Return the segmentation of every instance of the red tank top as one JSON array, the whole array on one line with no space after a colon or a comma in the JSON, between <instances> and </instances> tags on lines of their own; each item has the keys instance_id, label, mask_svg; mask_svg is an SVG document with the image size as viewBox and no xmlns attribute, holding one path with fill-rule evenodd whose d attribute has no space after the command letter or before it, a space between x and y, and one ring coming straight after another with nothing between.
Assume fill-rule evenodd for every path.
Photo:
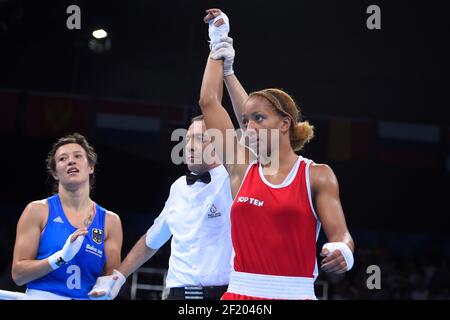
<instances>
[{"instance_id":1,"label":"red tank top","mask_svg":"<svg viewBox=\"0 0 450 320\"><path fill-rule=\"evenodd\" d=\"M309 166L312 161L300 156L285 180L281 185L272 185L265 178L257 163L250 165L244 180L231 208L231 229L234 254L234 270L240 272L286 276L311 277L315 278L317 274L316 257L316 242L320 227L320 223L317 219L311 201L309 187Z\"/></svg>"}]
</instances>

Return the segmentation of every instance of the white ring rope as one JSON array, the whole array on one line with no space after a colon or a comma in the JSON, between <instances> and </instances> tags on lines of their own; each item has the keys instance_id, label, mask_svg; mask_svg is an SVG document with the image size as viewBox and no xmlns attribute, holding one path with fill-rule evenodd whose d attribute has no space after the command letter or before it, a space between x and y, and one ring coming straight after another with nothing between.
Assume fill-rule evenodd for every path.
<instances>
[{"instance_id":1,"label":"white ring rope","mask_svg":"<svg viewBox=\"0 0 450 320\"><path fill-rule=\"evenodd\" d=\"M0 300L19 300L23 299L26 295L25 294L21 292L9 291L4 290L0 290Z\"/></svg>"}]
</instances>

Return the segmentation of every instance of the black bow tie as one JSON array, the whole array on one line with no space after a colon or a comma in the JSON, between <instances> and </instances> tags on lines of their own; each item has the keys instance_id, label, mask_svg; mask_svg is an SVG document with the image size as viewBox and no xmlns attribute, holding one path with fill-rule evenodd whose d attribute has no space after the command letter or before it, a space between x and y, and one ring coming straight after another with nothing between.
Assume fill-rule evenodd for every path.
<instances>
[{"instance_id":1,"label":"black bow tie","mask_svg":"<svg viewBox=\"0 0 450 320\"><path fill-rule=\"evenodd\" d=\"M209 172L207 172L200 174L194 174L191 172L187 172L186 175L186 179L187 185L191 185L195 183L198 180L202 182L207 184L211 181L211 177Z\"/></svg>"}]
</instances>

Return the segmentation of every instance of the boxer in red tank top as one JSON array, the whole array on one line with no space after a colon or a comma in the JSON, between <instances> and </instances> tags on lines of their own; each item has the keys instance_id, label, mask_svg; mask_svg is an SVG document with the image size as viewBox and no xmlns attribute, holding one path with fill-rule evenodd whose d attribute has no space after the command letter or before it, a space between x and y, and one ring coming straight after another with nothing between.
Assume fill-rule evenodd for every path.
<instances>
[{"instance_id":1,"label":"boxer in red tank top","mask_svg":"<svg viewBox=\"0 0 450 320\"><path fill-rule=\"evenodd\" d=\"M314 277L316 249L316 240L320 226L310 205L307 185L306 170L311 161L299 157L286 181L278 185L273 185L260 175L260 167L256 164L251 166L233 203L231 220L233 227L232 231L233 247L235 252L234 263L234 270L249 273L304 277Z\"/></svg>"},{"instance_id":2,"label":"boxer in red tank top","mask_svg":"<svg viewBox=\"0 0 450 320\"><path fill-rule=\"evenodd\" d=\"M211 51L204 72L199 102L207 128L220 130L223 139L215 139L215 149L229 173L234 201L231 211L231 230L234 253L233 268L228 289L221 299L315 299L314 282L318 274L316 255L316 241L322 225L329 242L324 245L321 252L321 269L327 272L342 273L351 269L353 265L354 242L348 230L340 201L338 182L331 168L323 164L317 164L296 154L313 136L313 127L307 122L300 121L300 110L290 95L279 89L265 89L248 95L237 79L232 68L235 52L232 45L232 39L228 37L229 21L219 9L209 9L204 20L208 23L211 42ZM228 114L221 104L222 84L224 80L240 125L245 130L255 132L257 138L251 141L253 152L247 147L237 142L237 136L228 134L235 128ZM275 141L259 134L266 130L270 137L276 137ZM235 162L234 159L245 159L244 163ZM227 148L232 143L238 147Z\"/></svg>"}]
</instances>

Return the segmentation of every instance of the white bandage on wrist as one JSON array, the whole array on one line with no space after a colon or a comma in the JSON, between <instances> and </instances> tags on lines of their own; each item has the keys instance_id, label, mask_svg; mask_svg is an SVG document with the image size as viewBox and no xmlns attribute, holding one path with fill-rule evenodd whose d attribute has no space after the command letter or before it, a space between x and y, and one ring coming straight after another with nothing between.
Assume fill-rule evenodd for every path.
<instances>
[{"instance_id":1,"label":"white bandage on wrist","mask_svg":"<svg viewBox=\"0 0 450 320\"><path fill-rule=\"evenodd\" d=\"M211 45L211 51L214 52L219 49L225 47L233 47L233 38L232 38L227 35L222 35L219 40L220 41L213 44L215 45Z\"/></svg>"},{"instance_id":2,"label":"white bandage on wrist","mask_svg":"<svg viewBox=\"0 0 450 320\"><path fill-rule=\"evenodd\" d=\"M48 262L54 271L55 270L68 262L73 259L73 258L79 251L84 240L84 236L78 236L74 242L69 242L73 234L68 236L68 237L62 249L56 252L48 257Z\"/></svg>"},{"instance_id":3,"label":"white bandage on wrist","mask_svg":"<svg viewBox=\"0 0 450 320\"><path fill-rule=\"evenodd\" d=\"M353 254L351 250L345 243L341 242L330 242L332 243L327 243L323 246L322 250L327 248L328 252L329 252L327 256L331 255L335 250L339 250L342 254L346 263L346 271L348 271L352 268L354 263L354 259Z\"/></svg>"},{"instance_id":4,"label":"white bandage on wrist","mask_svg":"<svg viewBox=\"0 0 450 320\"><path fill-rule=\"evenodd\" d=\"M112 276L117 276L118 278L113 285L110 293L111 299L115 299L117 296L121 288L125 283L126 281L126 277L119 271L115 269L114 268Z\"/></svg>"},{"instance_id":5,"label":"white bandage on wrist","mask_svg":"<svg viewBox=\"0 0 450 320\"><path fill-rule=\"evenodd\" d=\"M216 17L208 22L209 23L209 27L208 31L211 45L213 45L219 42L220 42L220 38L223 36L227 36L230 30L230 26L228 17L225 13L221 12L221 14ZM223 19L224 23L220 26L216 28L215 23L216 22L221 19Z\"/></svg>"},{"instance_id":6,"label":"white bandage on wrist","mask_svg":"<svg viewBox=\"0 0 450 320\"><path fill-rule=\"evenodd\" d=\"M48 257L48 262L52 269L55 270L68 262L64 260L61 255L61 250L57 252Z\"/></svg>"},{"instance_id":7,"label":"white bandage on wrist","mask_svg":"<svg viewBox=\"0 0 450 320\"><path fill-rule=\"evenodd\" d=\"M115 281L114 280L111 276L101 276L103 277L98 277L92 289L89 293L90 294L94 292L101 293L99 292L104 292L104 295L99 297L90 297L91 299L96 300L111 300L110 293Z\"/></svg>"},{"instance_id":8,"label":"white bandage on wrist","mask_svg":"<svg viewBox=\"0 0 450 320\"><path fill-rule=\"evenodd\" d=\"M93 296L89 296L93 300L114 300L117 296L121 288L126 281L125 277L122 273L115 269L111 275L107 276L98 277L92 289L88 295L94 294L94 292L98 293L103 292L105 295L97 297ZM114 276L118 276L118 280L114 280Z\"/></svg>"}]
</instances>

